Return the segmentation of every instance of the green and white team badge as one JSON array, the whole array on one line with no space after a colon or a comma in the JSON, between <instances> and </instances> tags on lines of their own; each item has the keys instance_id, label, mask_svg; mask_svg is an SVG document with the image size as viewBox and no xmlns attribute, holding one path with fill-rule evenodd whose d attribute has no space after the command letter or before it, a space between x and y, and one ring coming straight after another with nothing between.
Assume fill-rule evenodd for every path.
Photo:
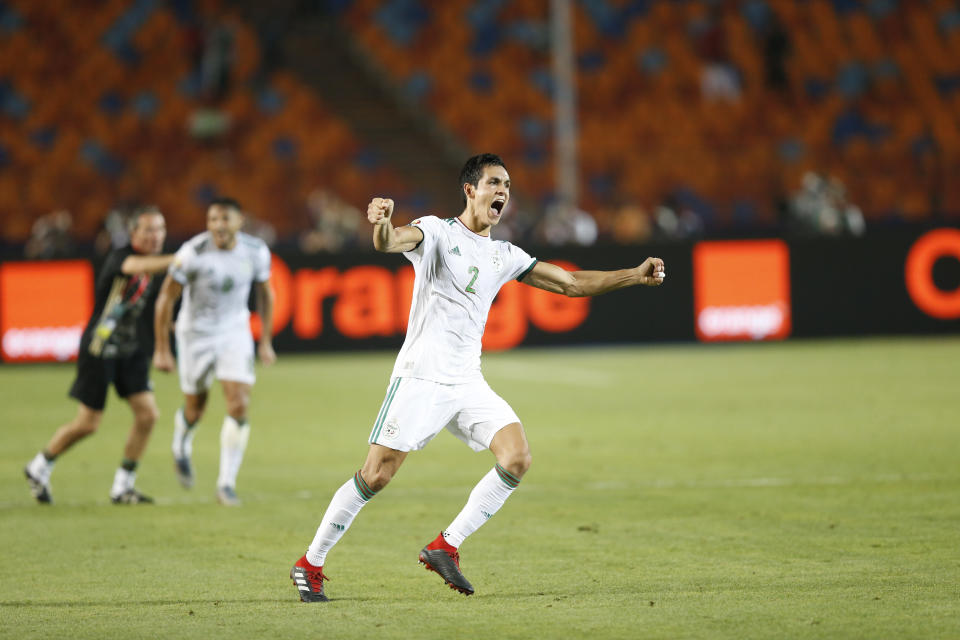
<instances>
[{"instance_id":1,"label":"green and white team badge","mask_svg":"<svg viewBox=\"0 0 960 640\"><path fill-rule=\"evenodd\" d=\"M383 437L386 439L393 439L397 437L399 431L399 427L396 419L390 419L386 424L383 429Z\"/></svg>"}]
</instances>

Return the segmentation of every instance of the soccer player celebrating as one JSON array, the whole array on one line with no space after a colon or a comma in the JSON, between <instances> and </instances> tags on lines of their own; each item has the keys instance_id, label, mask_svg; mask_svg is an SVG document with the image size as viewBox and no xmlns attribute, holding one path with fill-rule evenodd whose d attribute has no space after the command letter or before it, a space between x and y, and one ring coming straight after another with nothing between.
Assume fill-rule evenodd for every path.
<instances>
[{"instance_id":1,"label":"soccer player celebrating","mask_svg":"<svg viewBox=\"0 0 960 640\"><path fill-rule=\"evenodd\" d=\"M240 204L228 197L212 201L207 212L207 231L187 241L177 253L159 294L155 315L156 348L154 354L154 366L161 371L173 371L174 361L169 340L174 302L183 294L183 301L176 323L179 380L185 403L175 414L172 449L178 478L185 488L193 487L194 479L191 458L194 431L205 410L209 389L214 377L220 381L228 408L221 429L220 469L217 484L217 499L222 505L235 506L241 504L234 487L250 433L247 412L251 389L255 381L253 342L250 331L248 303L251 287L255 284L256 306L261 318L263 331L256 349L263 365L270 365L277 359L272 344L273 293L269 283L271 258L269 249L263 241L240 231L245 221Z\"/></svg>"},{"instance_id":2,"label":"soccer player celebrating","mask_svg":"<svg viewBox=\"0 0 960 640\"><path fill-rule=\"evenodd\" d=\"M638 284L657 286L665 280L664 263L658 258L648 258L637 268L614 271L567 271L550 263L539 262L511 243L491 240L490 231L499 221L510 196L510 178L501 158L487 153L469 158L459 175L464 207L458 218L441 219L429 215L401 228L392 227L393 200L375 197L367 207L368 220L374 224L373 245L379 252L402 253L414 264L415 280L406 339L398 355L384 400L369 437L370 446L363 466L335 492L307 553L294 564L290 574L303 602L325 602L323 566L328 553L349 527L361 508L388 484L410 451L421 449L445 427L474 450L490 449L497 463L475 486L462 510L443 531L420 551L419 562L440 575L450 587L470 596L475 590L459 569L459 548L464 540L495 514L518 486L532 461L523 426L511 407L490 388L481 375L480 359L482 334L490 307L501 286L513 279L545 290L570 296L591 296Z\"/></svg>"},{"instance_id":3,"label":"soccer player celebrating","mask_svg":"<svg viewBox=\"0 0 960 640\"><path fill-rule=\"evenodd\" d=\"M56 458L85 437L96 432L101 422L109 386L113 385L120 397L127 401L135 418L125 446L121 465L116 472L110 494L111 501L118 504L148 503L153 501L135 489L136 469L159 413L149 377L150 355L153 348L152 310L162 278L158 275L165 271L171 263L173 255L160 255L166 235L164 216L155 206L136 209L130 220L131 243L108 254L96 281L94 311L81 337L77 363L77 375L68 394L79 402L75 417L56 431L45 448L27 464L25 474L33 495L39 503L52 503L50 479Z\"/></svg>"}]
</instances>

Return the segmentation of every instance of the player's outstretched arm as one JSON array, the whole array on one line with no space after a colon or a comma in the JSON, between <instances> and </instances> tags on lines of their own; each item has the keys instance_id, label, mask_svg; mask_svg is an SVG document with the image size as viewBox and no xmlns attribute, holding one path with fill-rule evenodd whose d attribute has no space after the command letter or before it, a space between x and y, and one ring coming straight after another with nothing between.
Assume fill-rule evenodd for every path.
<instances>
[{"instance_id":1,"label":"player's outstretched arm","mask_svg":"<svg viewBox=\"0 0 960 640\"><path fill-rule=\"evenodd\" d=\"M636 268L611 271L567 271L555 265L540 261L521 281L525 284L570 297L594 296L634 285L658 286L663 283L665 276L663 259L650 257Z\"/></svg>"},{"instance_id":2,"label":"player's outstretched arm","mask_svg":"<svg viewBox=\"0 0 960 640\"><path fill-rule=\"evenodd\" d=\"M267 281L255 283L255 303L257 311L261 319L261 334L257 349L260 360L266 366L272 365L276 360L276 355L272 344L274 305L274 295L271 284Z\"/></svg>"},{"instance_id":3,"label":"player's outstretched arm","mask_svg":"<svg viewBox=\"0 0 960 640\"><path fill-rule=\"evenodd\" d=\"M165 255L131 255L125 258L121 265L121 273L129 275L140 273L158 273L165 272L173 261L175 254L169 254Z\"/></svg>"},{"instance_id":4,"label":"player's outstretched arm","mask_svg":"<svg viewBox=\"0 0 960 640\"><path fill-rule=\"evenodd\" d=\"M168 274L163 283L155 305L154 327L155 337L155 348L153 358L153 365L157 370L167 372L173 371L175 364L170 343L170 337L174 304L181 295L183 287Z\"/></svg>"},{"instance_id":5,"label":"player's outstretched arm","mask_svg":"<svg viewBox=\"0 0 960 640\"><path fill-rule=\"evenodd\" d=\"M367 213L369 221L374 225L373 242L375 249L381 252L394 253L409 251L415 248L423 239L423 231L410 225L398 228L393 227L391 219L394 207L393 199L386 198L373 198L368 205Z\"/></svg>"}]
</instances>

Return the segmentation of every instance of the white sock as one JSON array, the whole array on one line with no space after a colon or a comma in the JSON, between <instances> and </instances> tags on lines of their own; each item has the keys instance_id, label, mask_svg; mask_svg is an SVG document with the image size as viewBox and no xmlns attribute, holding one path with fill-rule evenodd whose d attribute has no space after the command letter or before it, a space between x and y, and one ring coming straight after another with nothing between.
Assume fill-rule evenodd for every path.
<instances>
[{"instance_id":1,"label":"white sock","mask_svg":"<svg viewBox=\"0 0 960 640\"><path fill-rule=\"evenodd\" d=\"M193 425L187 425L182 406L175 414L174 421L174 432L172 444L172 451L175 458L190 458L192 455L192 443L195 432L196 423Z\"/></svg>"},{"instance_id":2,"label":"white sock","mask_svg":"<svg viewBox=\"0 0 960 640\"><path fill-rule=\"evenodd\" d=\"M314 566L323 566L327 554L351 525L354 519L361 509L375 493L370 491L360 476L359 470L355 476L342 485L335 493L324 515L321 523L306 553L307 560ZM365 497L361 491L366 492L369 497Z\"/></svg>"},{"instance_id":3,"label":"white sock","mask_svg":"<svg viewBox=\"0 0 960 640\"><path fill-rule=\"evenodd\" d=\"M115 475L110 493L110 497L117 497L129 490L134 488L136 473L135 471L129 471L121 467L116 470Z\"/></svg>"},{"instance_id":4,"label":"white sock","mask_svg":"<svg viewBox=\"0 0 960 640\"><path fill-rule=\"evenodd\" d=\"M28 463L27 468L32 476L44 484L49 484L50 477L55 463L54 461L50 461L44 456L42 452L38 452L34 458Z\"/></svg>"},{"instance_id":5,"label":"white sock","mask_svg":"<svg viewBox=\"0 0 960 640\"><path fill-rule=\"evenodd\" d=\"M459 547L467 537L473 533L498 511L517 486L519 480L497 465L481 479L472 491L465 506L443 533L444 539L454 547Z\"/></svg>"},{"instance_id":6,"label":"white sock","mask_svg":"<svg viewBox=\"0 0 960 640\"><path fill-rule=\"evenodd\" d=\"M224 419L221 432L220 469L217 483L217 487L235 487L238 474L250 434L250 428L248 423L240 424L228 414Z\"/></svg>"}]
</instances>

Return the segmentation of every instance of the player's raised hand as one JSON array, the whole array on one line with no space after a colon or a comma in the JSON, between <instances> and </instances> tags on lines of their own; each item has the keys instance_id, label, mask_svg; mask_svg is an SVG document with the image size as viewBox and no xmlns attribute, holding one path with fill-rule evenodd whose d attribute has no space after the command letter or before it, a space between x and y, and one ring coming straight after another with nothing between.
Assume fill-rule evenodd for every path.
<instances>
[{"instance_id":1,"label":"player's raised hand","mask_svg":"<svg viewBox=\"0 0 960 640\"><path fill-rule=\"evenodd\" d=\"M387 198L373 198L368 205L367 212L368 219L371 223L376 225L385 223L389 221L394 209L394 200Z\"/></svg>"},{"instance_id":2,"label":"player's raised hand","mask_svg":"<svg viewBox=\"0 0 960 640\"><path fill-rule=\"evenodd\" d=\"M665 272L664 263L662 259L654 257L649 257L638 267L640 279L640 284L651 286L658 286L664 282L665 276Z\"/></svg>"}]
</instances>

